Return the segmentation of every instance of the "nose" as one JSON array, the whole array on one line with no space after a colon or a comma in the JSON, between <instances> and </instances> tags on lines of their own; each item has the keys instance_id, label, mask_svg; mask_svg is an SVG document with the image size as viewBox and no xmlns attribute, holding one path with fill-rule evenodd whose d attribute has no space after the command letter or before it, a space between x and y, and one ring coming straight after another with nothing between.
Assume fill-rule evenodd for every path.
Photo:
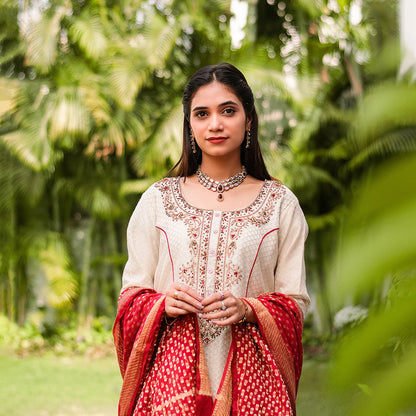
<instances>
[{"instance_id":1,"label":"nose","mask_svg":"<svg viewBox=\"0 0 416 416\"><path fill-rule=\"evenodd\" d=\"M217 131L222 129L222 122L220 116L220 115L213 113L210 119L209 129L212 131Z\"/></svg>"}]
</instances>

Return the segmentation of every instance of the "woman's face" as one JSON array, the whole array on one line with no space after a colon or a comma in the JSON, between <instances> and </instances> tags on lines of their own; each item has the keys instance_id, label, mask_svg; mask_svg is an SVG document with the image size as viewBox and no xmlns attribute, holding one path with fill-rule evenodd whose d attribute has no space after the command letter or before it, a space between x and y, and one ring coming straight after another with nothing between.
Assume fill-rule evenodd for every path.
<instances>
[{"instance_id":1,"label":"woman's face","mask_svg":"<svg viewBox=\"0 0 416 416\"><path fill-rule=\"evenodd\" d=\"M240 148L245 136L246 131L249 129L251 121L247 120L244 108L238 97L225 85L217 81L214 81L209 84L200 87L195 94L191 102L190 115L190 123L191 129L196 141L202 152L202 156L221 157L235 155L236 153L240 154Z\"/></svg>"}]
</instances>

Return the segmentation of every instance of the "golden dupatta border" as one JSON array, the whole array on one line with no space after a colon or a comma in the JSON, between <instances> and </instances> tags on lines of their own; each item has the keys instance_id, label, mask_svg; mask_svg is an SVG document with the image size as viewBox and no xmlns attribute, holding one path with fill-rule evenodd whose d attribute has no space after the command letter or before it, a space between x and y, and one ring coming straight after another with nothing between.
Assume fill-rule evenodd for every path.
<instances>
[{"instance_id":1,"label":"golden dupatta border","mask_svg":"<svg viewBox=\"0 0 416 416\"><path fill-rule=\"evenodd\" d=\"M239 415L246 414L257 414L261 408L261 414L274 415L296 415L296 407L295 403L302 363L302 338L303 314L296 301L284 294L272 293L256 298L250 298L244 299L252 308L257 318L257 325L248 323L233 325L232 332L233 338L222 381L219 388L214 405L213 416ZM262 407L261 401L267 399L267 395L252 398L250 403L243 409L239 403L237 395L251 395L250 386L237 386L245 371L244 364L235 358L240 355L247 356L249 348L238 341L243 334L247 343L251 344L250 348L269 359L265 361L271 370L270 377L275 379L273 389L270 385L270 395L276 394L276 386L279 386L281 400L289 399L291 409L285 408L282 413L272 406L270 408ZM249 383L254 383L257 376L260 383L269 382L261 378L261 374L254 374ZM280 378L284 382L280 384Z\"/></svg>"},{"instance_id":2,"label":"golden dupatta border","mask_svg":"<svg viewBox=\"0 0 416 416\"><path fill-rule=\"evenodd\" d=\"M252 307L257 318L260 330L272 353L277 366L287 387L294 414L295 414L295 405L298 385L301 372L303 355L302 340L303 318L303 313L297 302L288 296L281 294L269 294L256 299L246 299L247 303ZM286 320L293 332L291 340L284 338L289 334L282 327L282 320ZM278 319L271 314L272 309L278 317Z\"/></svg>"},{"instance_id":3,"label":"golden dupatta border","mask_svg":"<svg viewBox=\"0 0 416 416\"><path fill-rule=\"evenodd\" d=\"M123 383L120 396L119 407L119 416L131 416L133 409L135 400L138 393L148 359L152 352L151 347L159 330L161 317L164 309L164 297L152 290L132 287L127 289L121 294L119 299L117 316L114 324L113 333L120 370L123 378ZM133 308L133 313L137 314L137 328L131 328L133 337L127 337L127 329L123 324L123 319L130 308ZM145 303L149 304L150 310L147 316L140 317L139 312L143 312L143 307ZM140 304L141 308L134 308L133 302L141 297L143 298Z\"/></svg>"},{"instance_id":4,"label":"golden dupatta border","mask_svg":"<svg viewBox=\"0 0 416 416\"><path fill-rule=\"evenodd\" d=\"M196 315L189 315L178 318L168 326L163 322L164 314L164 296L150 289L129 288L120 295L118 310L113 332L120 369L123 379L123 384L120 396L119 411L119 416L129 416L150 413L138 410L140 406L151 406L151 414L160 415L180 416L184 414L203 416L211 414L212 408L212 398L209 383L209 378ZM171 345L185 346L184 359L177 363L177 370L181 375L181 388L165 374L177 356L178 350ZM188 409L191 411L183 413L182 409ZM152 401L155 396L156 400Z\"/></svg>"}]
</instances>

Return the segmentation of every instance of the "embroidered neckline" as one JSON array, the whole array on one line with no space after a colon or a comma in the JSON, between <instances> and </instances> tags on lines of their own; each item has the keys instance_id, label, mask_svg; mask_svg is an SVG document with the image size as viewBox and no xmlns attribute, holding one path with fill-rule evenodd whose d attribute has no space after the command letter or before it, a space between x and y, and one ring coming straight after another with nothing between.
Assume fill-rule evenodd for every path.
<instances>
[{"instance_id":1,"label":"embroidered neckline","mask_svg":"<svg viewBox=\"0 0 416 416\"><path fill-rule=\"evenodd\" d=\"M207 210L193 206L186 201L181 192L179 177L170 177L157 182L155 186L161 193L162 201L166 215L174 221L179 221L184 224L188 239L189 259L182 264L178 265L178 280L194 288L201 294L207 294L207 283L211 290L218 291L230 290L243 279L242 269L234 258L235 251L242 232L249 226L260 227L268 223L276 211L276 201L285 194L285 188L280 181L266 180L254 200L244 208L232 211L222 210ZM203 344L209 344L222 333L223 328L207 321L201 320L200 327ZM216 243L211 247L212 241ZM213 231L214 237L210 238Z\"/></svg>"},{"instance_id":2,"label":"embroidered neckline","mask_svg":"<svg viewBox=\"0 0 416 416\"><path fill-rule=\"evenodd\" d=\"M182 194L182 190L180 185L180 181L181 177L177 176L179 177L172 178L171 182L173 193L177 203L183 210L187 212L197 213L218 213L232 215L244 215L249 212L251 213L256 211L261 207L265 197L267 196L268 192L274 181L265 179L263 184L258 193L253 201L246 206L235 210L224 210L206 209L197 207L189 203Z\"/></svg>"}]
</instances>

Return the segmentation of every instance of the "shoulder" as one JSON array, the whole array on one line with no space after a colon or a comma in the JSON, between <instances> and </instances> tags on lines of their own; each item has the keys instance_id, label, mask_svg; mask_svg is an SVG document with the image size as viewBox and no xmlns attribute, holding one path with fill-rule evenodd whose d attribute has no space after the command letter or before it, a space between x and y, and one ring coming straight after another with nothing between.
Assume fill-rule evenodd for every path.
<instances>
[{"instance_id":1,"label":"shoulder","mask_svg":"<svg viewBox=\"0 0 416 416\"><path fill-rule=\"evenodd\" d=\"M299 209L301 210L298 198L293 191L279 180L275 179L270 180L265 182L270 182L270 191L278 195L279 201L281 205L281 210L284 210L290 207L293 209Z\"/></svg>"},{"instance_id":2,"label":"shoulder","mask_svg":"<svg viewBox=\"0 0 416 416\"><path fill-rule=\"evenodd\" d=\"M156 212L159 208L163 199L162 196L163 192L170 188L172 182L174 178L164 178L149 186L141 195L139 199L133 212L133 216L139 215L144 212L148 215Z\"/></svg>"},{"instance_id":3,"label":"shoulder","mask_svg":"<svg viewBox=\"0 0 416 416\"><path fill-rule=\"evenodd\" d=\"M174 181L178 178L172 177L166 177L152 184L141 196L139 201L146 201L155 200L159 198L165 192L170 190L174 184Z\"/></svg>"}]
</instances>

